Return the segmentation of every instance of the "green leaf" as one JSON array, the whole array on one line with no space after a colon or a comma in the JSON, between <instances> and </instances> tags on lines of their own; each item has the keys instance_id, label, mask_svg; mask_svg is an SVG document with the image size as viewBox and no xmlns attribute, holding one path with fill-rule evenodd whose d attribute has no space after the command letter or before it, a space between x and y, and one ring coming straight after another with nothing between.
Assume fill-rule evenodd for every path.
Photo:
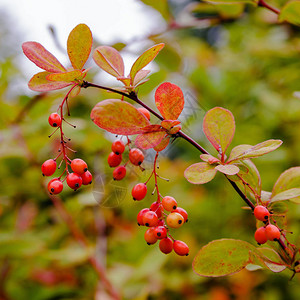
<instances>
[{"instance_id":1,"label":"green leaf","mask_svg":"<svg viewBox=\"0 0 300 300\"><path fill-rule=\"evenodd\" d=\"M282 140L275 140L271 139L258 144L249 148L243 152L234 156L232 154L231 156L232 158L227 162L233 162L231 161L246 159L258 157L271 152L275 150L282 144ZM247 146L248 148L248 145L240 145L243 146Z\"/></svg>"},{"instance_id":2,"label":"green leaf","mask_svg":"<svg viewBox=\"0 0 300 300\"><path fill-rule=\"evenodd\" d=\"M273 202L286 200L290 200L294 198L300 197L300 188L291 188L293 189L289 189L277 194L273 197L272 197L270 202ZM296 202L300 204L300 200L298 200L294 202Z\"/></svg>"},{"instance_id":3,"label":"green leaf","mask_svg":"<svg viewBox=\"0 0 300 300\"><path fill-rule=\"evenodd\" d=\"M81 70L88 59L90 54L93 41L92 34L88 26L84 24L79 24L71 31L68 37L67 44L67 49L69 58L74 69L76 69Z\"/></svg>"},{"instance_id":4,"label":"green leaf","mask_svg":"<svg viewBox=\"0 0 300 300\"><path fill-rule=\"evenodd\" d=\"M275 183L272 192L271 198L273 198L277 195L287 190L300 187L300 167L294 167L289 169L288 169L281 174ZM297 203L300 203L300 197L295 197L297 198L292 198L290 201Z\"/></svg>"},{"instance_id":5,"label":"green leaf","mask_svg":"<svg viewBox=\"0 0 300 300\"><path fill-rule=\"evenodd\" d=\"M153 60L155 60L154 59L162 49L164 47L164 43L160 43L160 44L155 45L148 49L142 54L140 55L134 63L131 69L130 74L131 82L134 82L135 77L137 73L141 70Z\"/></svg>"},{"instance_id":6,"label":"green leaf","mask_svg":"<svg viewBox=\"0 0 300 300\"><path fill-rule=\"evenodd\" d=\"M46 79L50 81L54 81L73 82L77 80L79 80L83 78L83 73L79 70L73 70L71 71L59 73L52 73L47 76Z\"/></svg>"},{"instance_id":7,"label":"green leaf","mask_svg":"<svg viewBox=\"0 0 300 300\"><path fill-rule=\"evenodd\" d=\"M215 169L227 175L234 175L238 173L239 172L239 168L235 165L225 164L227 165L219 165L215 167Z\"/></svg>"},{"instance_id":8,"label":"green leaf","mask_svg":"<svg viewBox=\"0 0 300 300\"><path fill-rule=\"evenodd\" d=\"M37 65L37 66L46 71L51 72L65 72L66 70L57 59L55 56L54 56L48 51L39 43L35 42L26 42L21 45L23 46L22 47L23 51L27 58Z\"/></svg>"},{"instance_id":9,"label":"green leaf","mask_svg":"<svg viewBox=\"0 0 300 300\"><path fill-rule=\"evenodd\" d=\"M170 15L169 8L168 0L161 0L157 1L149 0L141 0L143 3L152 7L160 13L165 20L169 20L170 19Z\"/></svg>"},{"instance_id":10,"label":"green leaf","mask_svg":"<svg viewBox=\"0 0 300 300\"><path fill-rule=\"evenodd\" d=\"M157 89L155 93L155 103L158 109L166 121L167 120L177 120L183 109L184 105L184 98L182 90L176 85L168 82L165 82L160 85Z\"/></svg>"},{"instance_id":11,"label":"green leaf","mask_svg":"<svg viewBox=\"0 0 300 300\"><path fill-rule=\"evenodd\" d=\"M215 166L213 166L205 162L201 162L192 165L187 168L184 173L184 177L191 183L196 184L202 184L206 183L210 181L214 178L217 171L215 170Z\"/></svg>"},{"instance_id":12,"label":"green leaf","mask_svg":"<svg viewBox=\"0 0 300 300\"><path fill-rule=\"evenodd\" d=\"M281 10L279 16L278 15L279 21L280 22L286 21L288 22L295 25L300 26L300 1L291 1L287 3L286 3Z\"/></svg>"},{"instance_id":13,"label":"green leaf","mask_svg":"<svg viewBox=\"0 0 300 300\"><path fill-rule=\"evenodd\" d=\"M46 78L52 73L46 72L41 72L36 74L29 80L28 87L32 90L40 92L45 92L53 90L61 89L68 86L72 85L72 83L70 82L56 82L48 81Z\"/></svg>"},{"instance_id":14,"label":"green leaf","mask_svg":"<svg viewBox=\"0 0 300 300\"><path fill-rule=\"evenodd\" d=\"M124 77L124 63L122 58L119 52L115 49L111 47L107 46L100 46L95 49L95 50L93 54L93 58L96 64L105 71L113 76L117 78L122 77Z\"/></svg>"},{"instance_id":15,"label":"green leaf","mask_svg":"<svg viewBox=\"0 0 300 300\"><path fill-rule=\"evenodd\" d=\"M258 0L204 0L205 2L212 3L222 3L226 4L226 3L230 4L235 3L250 3L254 4L258 3Z\"/></svg>"},{"instance_id":16,"label":"green leaf","mask_svg":"<svg viewBox=\"0 0 300 300\"><path fill-rule=\"evenodd\" d=\"M116 99L108 99L98 103L92 110L91 114L91 118L94 123L101 128L106 130L111 133L125 135L130 135L143 133L143 126L151 125L147 118L141 113L132 105L127 102Z\"/></svg>"},{"instance_id":17,"label":"green leaf","mask_svg":"<svg viewBox=\"0 0 300 300\"><path fill-rule=\"evenodd\" d=\"M228 162L230 162L234 160L242 154L247 150L251 148L252 146L253 145L242 144L237 146L232 149L229 157L227 161Z\"/></svg>"},{"instance_id":18,"label":"green leaf","mask_svg":"<svg viewBox=\"0 0 300 300\"><path fill-rule=\"evenodd\" d=\"M233 114L228 110L224 108L220 107L215 107L207 112L204 117L203 122L203 130L206 136L211 143L218 152L222 151L222 153L225 153L233 138L235 131L235 122Z\"/></svg>"},{"instance_id":19,"label":"green leaf","mask_svg":"<svg viewBox=\"0 0 300 300\"><path fill-rule=\"evenodd\" d=\"M203 161L210 163L208 164L213 164L220 163L220 160L217 158L211 155L207 154L201 154L200 157Z\"/></svg>"},{"instance_id":20,"label":"green leaf","mask_svg":"<svg viewBox=\"0 0 300 300\"><path fill-rule=\"evenodd\" d=\"M150 132L138 135L135 140L135 145L140 148L143 149L148 149L156 147L162 140L165 137L166 133L165 131L160 131L162 130L155 132Z\"/></svg>"},{"instance_id":21,"label":"green leaf","mask_svg":"<svg viewBox=\"0 0 300 300\"><path fill-rule=\"evenodd\" d=\"M193 263L193 268L196 273L201 276L212 277L217 277L229 275L233 274L240 271L246 267L251 262L250 251L256 251L256 248L252 245L244 241L231 239L221 239L213 241L201 248L197 255L195 257Z\"/></svg>"}]
</instances>

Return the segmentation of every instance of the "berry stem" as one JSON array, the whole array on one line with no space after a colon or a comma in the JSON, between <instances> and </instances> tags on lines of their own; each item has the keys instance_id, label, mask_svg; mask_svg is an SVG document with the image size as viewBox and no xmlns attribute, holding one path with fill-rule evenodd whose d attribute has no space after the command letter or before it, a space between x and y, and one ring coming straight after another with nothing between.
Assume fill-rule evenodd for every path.
<instances>
[{"instance_id":1,"label":"berry stem","mask_svg":"<svg viewBox=\"0 0 300 300\"><path fill-rule=\"evenodd\" d=\"M259 0L258 2L258 6L260 6L268 9L276 14L280 14L280 10L272 6L265 2L265 0Z\"/></svg>"}]
</instances>

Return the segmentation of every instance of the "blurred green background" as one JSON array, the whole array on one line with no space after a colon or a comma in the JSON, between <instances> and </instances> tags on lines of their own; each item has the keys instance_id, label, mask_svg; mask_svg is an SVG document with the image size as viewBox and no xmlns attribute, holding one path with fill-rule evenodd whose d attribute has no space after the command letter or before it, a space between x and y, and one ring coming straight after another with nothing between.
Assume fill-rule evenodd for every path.
<instances>
[{"instance_id":1,"label":"blurred green background","mask_svg":"<svg viewBox=\"0 0 300 300\"><path fill-rule=\"evenodd\" d=\"M95 178L94 183L75 192L65 189L61 196L66 207L89 240L91 247L86 249L76 241L49 198L44 188L49 179L41 177L40 166L45 160L56 156L58 136L48 137L52 130L47 121L48 115L57 109L65 91L31 96L16 93L20 83L31 78L18 64L16 58L22 55L18 35L7 18L0 18L0 129L0 300L110 299L103 291L102 286L87 260L89 254L94 253L123 299L175 299L196 299L219 300L236 299L279 300L300 299L299 275L289 282L291 274L288 270L276 275L269 271L244 271L229 277L213 279L198 277L191 268L193 257L201 247L213 239L224 238L238 238L254 244L255 220L249 211L240 208L245 205L220 173L211 183L201 186L190 185L183 177L183 172L190 164L200 161L198 152L184 141L176 140L160 157L160 176L170 178L169 182L159 181L161 194L175 196L179 204L189 212L189 222L179 229L171 231L174 237L190 244L189 257L179 257L175 254L165 255L159 252L158 245L148 246L143 239L145 229L136 226L136 216L140 209L149 206L156 198L150 196L138 203L132 201L130 190L135 183L146 180L151 171L154 153L147 151L143 174L138 168L129 167L127 179L117 184L111 181L111 171L106 162L114 136L106 134L92 123L89 117L92 107L100 100L113 97L108 93L92 89L82 90L80 95L70 101L71 116L67 120L76 125L76 129L66 127L66 135L72 138L71 146L78 151L77 156L86 160ZM300 41L299 28L286 24L277 24L275 15L265 9L241 5L222 7L186 1L144 1L144 10L159 11L165 21L165 27L129 44L117 43L113 45L125 55L137 55L154 43L164 42L166 46L155 60L149 82L139 89L139 97L154 109L153 95L156 87L164 81L170 81L180 86L184 92L186 105L181 117L183 130L213 153L212 149L201 130L202 119L205 111L215 106L222 106L232 110L236 120L236 134L231 147L244 143L253 145L270 138L282 139L285 143L273 153L254 161L261 173L263 189L269 191L282 171L290 167L300 165L300 100L292 95L300 88ZM299 206L288 202L288 228L295 233L289 238L292 243L299 243ZM102 83L98 78L92 79L99 71L95 65L87 80ZM278 8L286 1L272 1ZM150 180L149 190L155 187ZM111 80L111 86L118 85ZM110 76L102 74L102 78Z\"/></svg>"}]
</instances>

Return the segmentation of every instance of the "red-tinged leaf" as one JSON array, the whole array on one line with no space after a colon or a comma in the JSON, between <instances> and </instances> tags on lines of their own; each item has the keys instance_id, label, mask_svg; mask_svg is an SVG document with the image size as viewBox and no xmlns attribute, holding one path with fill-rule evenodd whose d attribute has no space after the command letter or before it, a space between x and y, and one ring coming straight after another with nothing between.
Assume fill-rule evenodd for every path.
<instances>
[{"instance_id":1,"label":"red-tinged leaf","mask_svg":"<svg viewBox=\"0 0 300 300\"><path fill-rule=\"evenodd\" d=\"M252 146L253 145L242 144L237 146L232 149L229 157L227 161L228 162L230 162L234 160L247 150L251 148Z\"/></svg>"},{"instance_id":2,"label":"red-tinged leaf","mask_svg":"<svg viewBox=\"0 0 300 300\"><path fill-rule=\"evenodd\" d=\"M175 126L180 124L181 122L177 120L163 120L161 123L161 127L162 127L167 130L169 130L173 128Z\"/></svg>"},{"instance_id":3,"label":"red-tinged leaf","mask_svg":"<svg viewBox=\"0 0 300 300\"><path fill-rule=\"evenodd\" d=\"M23 46L22 47L23 51L27 58L37 65L37 66L46 71L51 72L65 72L66 70L57 59L55 56L54 56L48 51L39 43L35 42L26 42L21 45Z\"/></svg>"},{"instance_id":4,"label":"red-tinged leaf","mask_svg":"<svg viewBox=\"0 0 300 300\"><path fill-rule=\"evenodd\" d=\"M203 122L203 130L206 136L210 142L218 152L222 151L223 155L225 153L233 138L235 131L235 122L233 114L228 110L224 108L220 107L215 107L207 112L204 117Z\"/></svg>"},{"instance_id":5,"label":"red-tinged leaf","mask_svg":"<svg viewBox=\"0 0 300 300\"><path fill-rule=\"evenodd\" d=\"M83 75L81 71L79 70L74 70L70 71L61 73L52 73L47 76L46 79L50 81L56 81L73 82L79 80L83 78Z\"/></svg>"},{"instance_id":6,"label":"red-tinged leaf","mask_svg":"<svg viewBox=\"0 0 300 300\"><path fill-rule=\"evenodd\" d=\"M273 197L272 196L270 202L275 202L279 201L290 200L292 201L300 204L300 199L299 201L300 193L300 188L292 188L281 192L277 194ZM298 198L297 199L293 201L294 198Z\"/></svg>"},{"instance_id":7,"label":"red-tinged leaf","mask_svg":"<svg viewBox=\"0 0 300 300\"><path fill-rule=\"evenodd\" d=\"M67 42L67 49L69 58L74 69L76 69L81 70L88 59L90 54L93 41L92 34L88 26L84 24L78 24L70 33Z\"/></svg>"},{"instance_id":8,"label":"red-tinged leaf","mask_svg":"<svg viewBox=\"0 0 300 300\"><path fill-rule=\"evenodd\" d=\"M144 115L138 111L135 107L127 102L116 99L108 99L98 103L92 110L91 114L91 118L95 124L101 128L106 130L111 133L125 135L130 135L143 133L143 127L151 124Z\"/></svg>"},{"instance_id":9,"label":"red-tinged leaf","mask_svg":"<svg viewBox=\"0 0 300 300\"><path fill-rule=\"evenodd\" d=\"M170 136L165 136L159 144L155 147L154 148L155 151L159 152L163 150L168 146L170 138L168 137Z\"/></svg>"},{"instance_id":10,"label":"red-tinged leaf","mask_svg":"<svg viewBox=\"0 0 300 300\"><path fill-rule=\"evenodd\" d=\"M165 131L158 131L154 132L150 132L138 135L135 140L135 145L139 148L144 149L148 149L153 148L160 144L166 134Z\"/></svg>"},{"instance_id":11,"label":"red-tinged leaf","mask_svg":"<svg viewBox=\"0 0 300 300\"><path fill-rule=\"evenodd\" d=\"M219 159L212 156L213 155L205 154L201 154L200 157L203 161L208 162L210 164L215 164L220 162L220 160Z\"/></svg>"},{"instance_id":12,"label":"red-tinged leaf","mask_svg":"<svg viewBox=\"0 0 300 300\"><path fill-rule=\"evenodd\" d=\"M30 80L28 84L29 88L32 90L40 92L45 92L53 90L61 89L68 86L72 85L72 83L68 82L52 82L47 80L46 77L50 75L52 73L46 72L42 72L35 74Z\"/></svg>"},{"instance_id":13,"label":"red-tinged leaf","mask_svg":"<svg viewBox=\"0 0 300 300\"><path fill-rule=\"evenodd\" d=\"M162 43L153 46L140 55L134 63L131 69L130 74L131 82L134 82L135 78L135 77L140 70L141 70L151 62L158 54L162 49L164 46L164 44Z\"/></svg>"},{"instance_id":14,"label":"red-tinged leaf","mask_svg":"<svg viewBox=\"0 0 300 300\"><path fill-rule=\"evenodd\" d=\"M281 22L285 21L295 25L300 26L300 1L288 1L282 8L278 16L279 22Z\"/></svg>"},{"instance_id":15,"label":"red-tinged leaf","mask_svg":"<svg viewBox=\"0 0 300 300\"><path fill-rule=\"evenodd\" d=\"M136 86L143 80L144 80L146 76L150 73L150 70L140 70L136 75L133 82L133 85Z\"/></svg>"},{"instance_id":16,"label":"red-tinged leaf","mask_svg":"<svg viewBox=\"0 0 300 300\"><path fill-rule=\"evenodd\" d=\"M119 52L115 49L111 47L107 46L100 46L95 49L95 50L93 54L93 58L96 64L105 71L113 76L117 78L120 78L121 81L125 80L125 86L130 85L130 79L128 78L124 78L124 63L122 58Z\"/></svg>"},{"instance_id":17,"label":"red-tinged leaf","mask_svg":"<svg viewBox=\"0 0 300 300\"><path fill-rule=\"evenodd\" d=\"M162 131L161 126L157 124L150 124L152 125L148 125L142 128L143 132L146 133L161 131Z\"/></svg>"},{"instance_id":18,"label":"red-tinged leaf","mask_svg":"<svg viewBox=\"0 0 300 300\"><path fill-rule=\"evenodd\" d=\"M231 162L233 161L246 159L258 157L271 152L277 149L282 143L282 141L280 140L268 140L263 142L249 148L243 152L237 155L229 160L227 160ZM241 145L244 146L246 145Z\"/></svg>"},{"instance_id":19,"label":"red-tinged leaf","mask_svg":"<svg viewBox=\"0 0 300 300\"><path fill-rule=\"evenodd\" d=\"M196 273L201 276L210 277L217 277L229 275L236 273L240 271L246 267L251 262L250 251L256 252L256 248L252 245L246 242L241 240L227 239L221 239L219 240L215 240L204 246L200 250L195 257L193 263L193 268Z\"/></svg>"},{"instance_id":20,"label":"red-tinged leaf","mask_svg":"<svg viewBox=\"0 0 300 300\"><path fill-rule=\"evenodd\" d=\"M177 120L183 109L184 105L184 98L182 90L176 85L168 82L165 82L158 87L155 93L155 103L158 109L164 118L164 119L169 120Z\"/></svg>"},{"instance_id":21,"label":"red-tinged leaf","mask_svg":"<svg viewBox=\"0 0 300 300\"><path fill-rule=\"evenodd\" d=\"M227 175L234 175L238 173L239 172L239 168L235 165L228 164L224 165L219 165L215 167L215 169Z\"/></svg>"},{"instance_id":22,"label":"red-tinged leaf","mask_svg":"<svg viewBox=\"0 0 300 300\"><path fill-rule=\"evenodd\" d=\"M201 162L192 165L187 168L184 173L185 178L191 183L194 184L202 184L206 183L210 181L215 177L216 173L215 167L205 162Z\"/></svg>"}]
</instances>

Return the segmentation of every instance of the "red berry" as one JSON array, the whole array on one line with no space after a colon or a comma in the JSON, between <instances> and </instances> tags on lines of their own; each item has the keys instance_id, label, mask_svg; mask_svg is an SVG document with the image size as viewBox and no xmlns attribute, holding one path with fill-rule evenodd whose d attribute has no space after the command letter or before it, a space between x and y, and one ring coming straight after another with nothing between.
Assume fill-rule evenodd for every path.
<instances>
[{"instance_id":1,"label":"red berry","mask_svg":"<svg viewBox=\"0 0 300 300\"><path fill-rule=\"evenodd\" d=\"M163 239L162 239L159 244L160 251L165 254L167 254L171 252L172 252L173 246L173 241L169 238L168 237Z\"/></svg>"},{"instance_id":2,"label":"red berry","mask_svg":"<svg viewBox=\"0 0 300 300\"><path fill-rule=\"evenodd\" d=\"M265 230L265 227L261 227L257 229L254 235L254 237L256 241L258 244L262 244L266 243L268 239L267 238Z\"/></svg>"},{"instance_id":3,"label":"red berry","mask_svg":"<svg viewBox=\"0 0 300 300\"><path fill-rule=\"evenodd\" d=\"M146 108L142 107L137 109L139 110L138 111L141 113L150 121L150 116L151 118L150 113Z\"/></svg>"},{"instance_id":4,"label":"red berry","mask_svg":"<svg viewBox=\"0 0 300 300\"><path fill-rule=\"evenodd\" d=\"M184 217L184 221L187 222L188 220L188 213L183 208L179 207L176 208L176 209L171 212L176 212L180 214Z\"/></svg>"},{"instance_id":5,"label":"red berry","mask_svg":"<svg viewBox=\"0 0 300 300\"><path fill-rule=\"evenodd\" d=\"M165 210L170 211L170 212L176 209L177 207L177 202L173 197L169 196L165 196L162 200L162 204Z\"/></svg>"},{"instance_id":6,"label":"red berry","mask_svg":"<svg viewBox=\"0 0 300 300\"><path fill-rule=\"evenodd\" d=\"M76 173L69 173L66 179L67 183L68 186L72 189L77 190L82 184L82 179L80 175Z\"/></svg>"},{"instance_id":7,"label":"red berry","mask_svg":"<svg viewBox=\"0 0 300 300\"><path fill-rule=\"evenodd\" d=\"M145 208L143 209L138 213L137 218L137 222L139 226L144 226L143 217L146 212L150 211L150 210L149 208Z\"/></svg>"},{"instance_id":8,"label":"red berry","mask_svg":"<svg viewBox=\"0 0 300 300\"><path fill-rule=\"evenodd\" d=\"M126 168L123 166L118 166L120 167L116 167L113 172L113 179L118 181L123 179L126 175Z\"/></svg>"},{"instance_id":9,"label":"red berry","mask_svg":"<svg viewBox=\"0 0 300 300\"><path fill-rule=\"evenodd\" d=\"M155 227L155 235L157 239L162 239L167 237L167 229L163 226L159 226Z\"/></svg>"},{"instance_id":10,"label":"red berry","mask_svg":"<svg viewBox=\"0 0 300 300\"><path fill-rule=\"evenodd\" d=\"M147 188L146 184L142 183L139 183L135 185L132 190L132 196L134 200L139 200L137 201L144 199L147 193Z\"/></svg>"},{"instance_id":11,"label":"red berry","mask_svg":"<svg viewBox=\"0 0 300 300\"><path fill-rule=\"evenodd\" d=\"M115 167L119 166L122 161L122 154L118 155L113 152L111 152L108 157L107 161L109 166L111 167Z\"/></svg>"},{"instance_id":12,"label":"red berry","mask_svg":"<svg viewBox=\"0 0 300 300\"><path fill-rule=\"evenodd\" d=\"M144 238L148 245L155 244L157 240L156 235L155 237L155 232L153 231L155 231L153 227L152 227L148 229L147 230L144 235Z\"/></svg>"},{"instance_id":13,"label":"red berry","mask_svg":"<svg viewBox=\"0 0 300 300\"><path fill-rule=\"evenodd\" d=\"M261 221L267 221L269 217L270 214L267 208L261 205L259 205L255 207L254 211L254 215L256 218L257 219Z\"/></svg>"},{"instance_id":14,"label":"red berry","mask_svg":"<svg viewBox=\"0 0 300 300\"><path fill-rule=\"evenodd\" d=\"M43 175L48 176L49 176L53 175L56 170L57 164L55 160L51 159L48 160L47 160L42 164L41 168Z\"/></svg>"},{"instance_id":15,"label":"red berry","mask_svg":"<svg viewBox=\"0 0 300 300\"><path fill-rule=\"evenodd\" d=\"M267 239L271 241L278 240L279 240L280 236L280 230L274 225L270 224L265 227L265 232Z\"/></svg>"},{"instance_id":16,"label":"red berry","mask_svg":"<svg viewBox=\"0 0 300 300\"><path fill-rule=\"evenodd\" d=\"M60 179L56 178L52 179L48 184L48 190L50 194L59 194L63 189L63 184Z\"/></svg>"},{"instance_id":17,"label":"red berry","mask_svg":"<svg viewBox=\"0 0 300 300\"><path fill-rule=\"evenodd\" d=\"M60 115L57 113L54 113L50 114L50 115L48 119L48 123L49 121L50 126L55 127L56 127L60 126L62 121Z\"/></svg>"},{"instance_id":18,"label":"red berry","mask_svg":"<svg viewBox=\"0 0 300 300\"><path fill-rule=\"evenodd\" d=\"M111 147L112 152L113 152L118 155L123 153L125 149L125 145L124 144L121 140L116 140L118 141L114 141Z\"/></svg>"},{"instance_id":19,"label":"red berry","mask_svg":"<svg viewBox=\"0 0 300 300\"><path fill-rule=\"evenodd\" d=\"M82 184L85 185L91 184L92 182L92 174L88 171L84 172L81 176L82 180Z\"/></svg>"},{"instance_id":20,"label":"red berry","mask_svg":"<svg viewBox=\"0 0 300 300\"><path fill-rule=\"evenodd\" d=\"M143 152L139 149L138 148L134 148L130 150L129 155L129 159L132 164L136 166L141 165L144 160L144 156Z\"/></svg>"},{"instance_id":21,"label":"red berry","mask_svg":"<svg viewBox=\"0 0 300 300\"><path fill-rule=\"evenodd\" d=\"M150 210L155 212L157 215L159 219L162 215L162 212L161 203L156 201L157 202L153 202L150 207Z\"/></svg>"},{"instance_id":22,"label":"red berry","mask_svg":"<svg viewBox=\"0 0 300 300\"><path fill-rule=\"evenodd\" d=\"M175 253L181 256L187 256L189 253L189 248L186 243L182 242L184 241L177 240L176 241L175 240L173 244L173 248L175 252Z\"/></svg>"},{"instance_id":23,"label":"red berry","mask_svg":"<svg viewBox=\"0 0 300 300\"><path fill-rule=\"evenodd\" d=\"M143 216L143 221L144 225L148 227L152 227L157 226L158 222L158 217L156 213L152 211L147 211L149 212L145 212L145 214Z\"/></svg>"},{"instance_id":24,"label":"red berry","mask_svg":"<svg viewBox=\"0 0 300 300\"><path fill-rule=\"evenodd\" d=\"M71 161L71 168L73 171L74 172L80 175L81 175L87 171L88 169L88 167L85 161L81 159L77 158Z\"/></svg>"},{"instance_id":25,"label":"red berry","mask_svg":"<svg viewBox=\"0 0 300 300\"><path fill-rule=\"evenodd\" d=\"M166 221L168 226L172 228L176 228L181 227L184 223L184 217L180 214L176 212L171 212L167 217Z\"/></svg>"}]
</instances>

